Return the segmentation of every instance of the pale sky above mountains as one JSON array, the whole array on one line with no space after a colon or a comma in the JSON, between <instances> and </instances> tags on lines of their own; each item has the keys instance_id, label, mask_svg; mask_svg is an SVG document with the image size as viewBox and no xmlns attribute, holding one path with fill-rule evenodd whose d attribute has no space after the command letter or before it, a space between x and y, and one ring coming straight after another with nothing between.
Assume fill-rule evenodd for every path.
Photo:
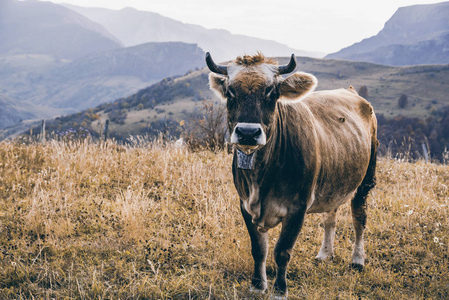
<instances>
[{"instance_id":1,"label":"pale sky above mountains","mask_svg":"<svg viewBox=\"0 0 449 300\"><path fill-rule=\"evenodd\" d=\"M214 28L225 29L234 34L240 34L277 41L299 50L314 51L328 53L335 52L354 43L377 34L383 27L385 23L395 12L399 7L420 4L440 3L444 1L420 0L371 0L367 1L353 0L315 0L311 1L293 0L229 0L225 1L195 0L186 1L182 0L51 0L55 3L67 3L80 6L119 9L126 7L132 7L139 10L151 11L187 23L200 25L209 29Z\"/></svg>"}]
</instances>

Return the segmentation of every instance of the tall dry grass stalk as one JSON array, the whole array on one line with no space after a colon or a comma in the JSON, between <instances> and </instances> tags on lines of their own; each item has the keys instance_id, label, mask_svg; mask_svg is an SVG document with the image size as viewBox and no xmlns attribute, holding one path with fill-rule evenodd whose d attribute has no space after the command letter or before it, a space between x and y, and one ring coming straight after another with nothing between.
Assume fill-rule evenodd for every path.
<instances>
[{"instance_id":1,"label":"tall dry grass stalk","mask_svg":"<svg viewBox=\"0 0 449 300\"><path fill-rule=\"evenodd\" d=\"M64 142L47 141L46 145L0 142L0 299L50 298L119 299L139 298L150 299L228 299L255 298L248 292L252 266L249 239L239 211L239 201L232 183L231 156L224 152L213 153L207 151L191 153L185 149L136 139L133 146L120 146L113 142L94 144L86 141ZM412 164L380 159L378 170L378 184L369 197L369 219L365 237L368 263L364 271L360 273L349 268L353 235L349 208L345 205L339 213L334 260L327 263L316 263L313 258L319 250L322 234L319 215L308 216L296 247L288 274L290 299L358 298L375 299L443 299L449 297L448 227L449 166L419 163ZM270 257L268 269L269 279L274 277L274 261ZM279 231L277 227L270 235L271 250ZM260 295L264 299L270 295Z\"/></svg>"}]
</instances>

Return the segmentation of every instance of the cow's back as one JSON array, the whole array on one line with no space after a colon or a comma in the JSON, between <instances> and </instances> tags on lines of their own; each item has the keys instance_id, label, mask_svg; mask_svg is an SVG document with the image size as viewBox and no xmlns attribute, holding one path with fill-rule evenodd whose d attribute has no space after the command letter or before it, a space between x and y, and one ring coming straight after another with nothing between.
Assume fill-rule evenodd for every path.
<instances>
[{"instance_id":1,"label":"cow's back","mask_svg":"<svg viewBox=\"0 0 449 300\"><path fill-rule=\"evenodd\" d=\"M372 144L376 139L377 122L371 105L351 88L347 90L343 89L327 91L315 92L301 101L312 113L314 126L316 131L318 152L320 157L319 170L314 194L313 203L310 203L309 212L316 212L331 211L353 196L354 193L366 174L370 158Z\"/></svg>"}]
</instances>

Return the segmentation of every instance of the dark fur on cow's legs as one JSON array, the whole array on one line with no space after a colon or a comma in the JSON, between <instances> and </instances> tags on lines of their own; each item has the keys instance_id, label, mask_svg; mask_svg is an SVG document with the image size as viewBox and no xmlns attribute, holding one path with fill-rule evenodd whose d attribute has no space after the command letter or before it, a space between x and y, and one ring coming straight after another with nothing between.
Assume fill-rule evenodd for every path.
<instances>
[{"instance_id":1,"label":"dark fur on cow's legs","mask_svg":"<svg viewBox=\"0 0 449 300\"><path fill-rule=\"evenodd\" d=\"M266 264L266 260L268 252L268 233L266 232L263 233L258 231L256 227L252 222L252 217L246 212L241 201L241 211L250 236L252 248L252 254L254 261L254 271L252 281L252 286L259 292L264 292L267 288Z\"/></svg>"},{"instance_id":2,"label":"dark fur on cow's legs","mask_svg":"<svg viewBox=\"0 0 449 300\"><path fill-rule=\"evenodd\" d=\"M372 145L370 161L366 174L361 184L358 188L356 194L352 200L351 204L353 223L355 231L355 243L352 262L354 267L358 269L363 268L365 260L365 255L363 243L363 234L366 224L367 215L366 212L366 200L369 192L376 184L376 177L377 145L377 139Z\"/></svg>"},{"instance_id":3,"label":"dark fur on cow's legs","mask_svg":"<svg viewBox=\"0 0 449 300\"><path fill-rule=\"evenodd\" d=\"M290 215L289 218L282 221L282 229L277 243L274 250L274 254L275 260L277 267L276 278L274 286L274 293L279 294L283 296L287 296L287 290L286 273L289 261L290 261L294 245L299 234L301 230L305 216L306 208L300 208L297 212Z\"/></svg>"}]
</instances>

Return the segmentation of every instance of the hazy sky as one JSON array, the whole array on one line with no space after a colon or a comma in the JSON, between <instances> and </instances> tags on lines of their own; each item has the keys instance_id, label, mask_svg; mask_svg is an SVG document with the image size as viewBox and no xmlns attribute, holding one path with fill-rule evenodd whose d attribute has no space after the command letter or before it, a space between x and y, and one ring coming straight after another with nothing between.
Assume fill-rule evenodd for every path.
<instances>
[{"instance_id":1,"label":"hazy sky","mask_svg":"<svg viewBox=\"0 0 449 300\"><path fill-rule=\"evenodd\" d=\"M420 4L438 3L444 1L420 0L315 0L225 0L130 0L52 0L52 2L59 3L63 2L82 6L118 9L125 7L133 7L140 10L151 11L187 23L196 24L208 28L214 28L225 29L235 34L242 34L265 39L274 40L300 50L316 51L328 53L337 51L363 39L377 34L383 27L385 23L399 7Z\"/></svg>"}]
</instances>

